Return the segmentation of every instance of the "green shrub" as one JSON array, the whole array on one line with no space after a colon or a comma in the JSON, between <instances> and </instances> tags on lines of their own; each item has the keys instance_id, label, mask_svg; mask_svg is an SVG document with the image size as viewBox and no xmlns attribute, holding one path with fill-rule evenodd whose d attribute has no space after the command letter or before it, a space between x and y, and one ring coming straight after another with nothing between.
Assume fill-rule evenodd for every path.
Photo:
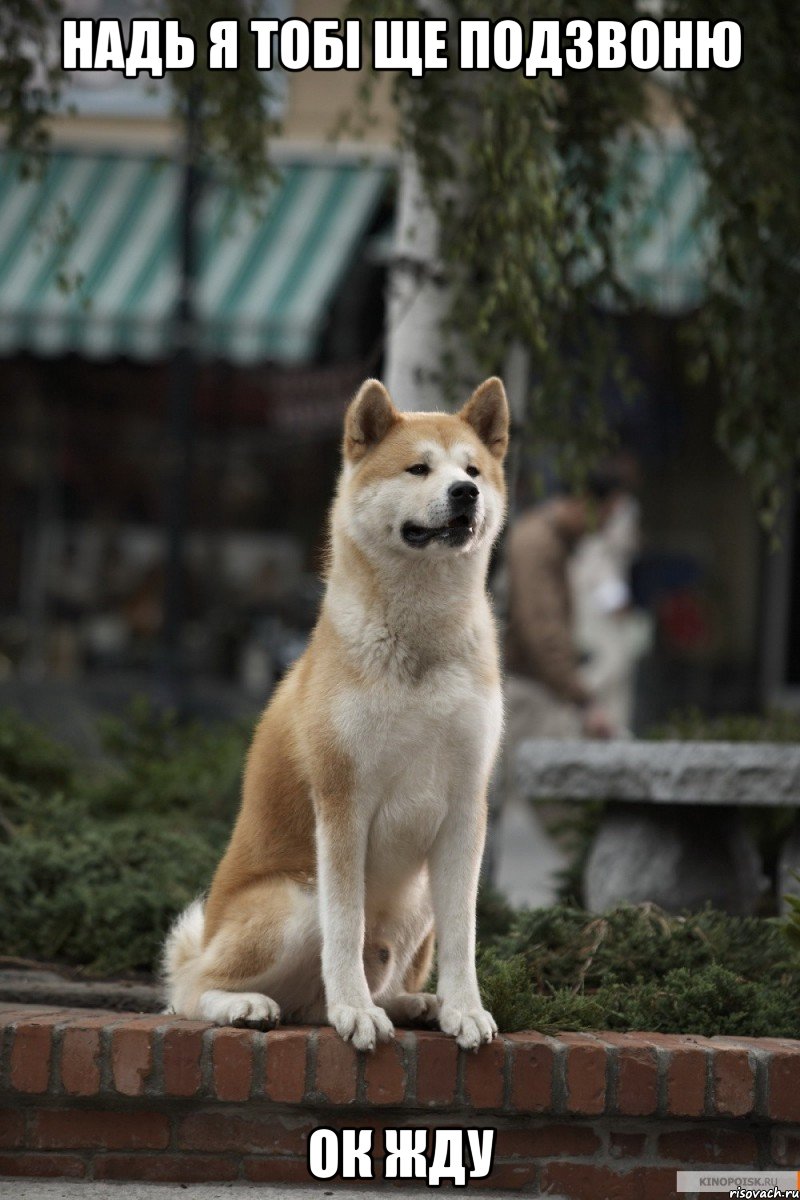
<instances>
[{"instance_id":1,"label":"green shrub","mask_svg":"<svg viewBox=\"0 0 800 1200\"><path fill-rule=\"evenodd\" d=\"M64 805L57 822L42 822L24 836L0 846L0 914L3 953L39 957L81 966L89 973L111 973L152 970L157 962L162 939L171 918L207 885L226 842L226 827L218 823L215 829L172 828L133 816L93 822L83 807Z\"/></svg>"},{"instance_id":2,"label":"green shrub","mask_svg":"<svg viewBox=\"0 0 800 1200\"><path fill-rule=\"evenodd\" d=\"M156 965L164 933L175 914L207 886L226 844L235 810L247 731L238 727L179 726L173 718L160 716L138 701L126 718L104 721L102 731L107 761L77 769L67 752L10 713L0 714L0 952L12 955L32 955L81 967L89 973L149 971Z\"/></svg>"},{"instance_id":3,"label":"green shrub","mask_svg":"<svg viewBox=\"0 0 800 1200\"><path fill-rule=\"evenodd\" d=\"M237 809L242 768L250 731L242 724L207 726L194 722L180 723L172 713L160 714L142 699L134 701L124 718L105 718L100 724L102 743L110 761L105 770L93 780L88 796L93 811L100 813L161 813L171 818L180 813L190 813L199 819L211 818L232 819Z\"/></svg>"},{"instance_id":4,"label":"green shrub","mask_svg":"<svg viewBox=\"0 0 800 1200\"><path fill-rule=\"evenodd\" d=\"M787 938L795 951L800 952L800 896L789 893L784 898L788 905L788 912L786 916L784 927ZM795 881L800 882L800 872L793 870L792 875Z\"/></svg>"},{"instance_id":5,"label":"green shrub","mask_svg":"<svg viewBox=\"0 0 800 1200\"><path fill-rule=\"evenodd\" d=\"M800 1037L800 959L792 954L782 923L775 919L737 918L712 910L674 918L651 906L625 906L600 916L564 906L518 913L507 930L485 941L478 965L483 996L503 1029L535 1028L545 1032L561 1029L638 1029L705 1034Z\"/></svg>"},{"instance_id":6,"label":"green shrub","mask_svg":"<svg viewBox=\"0 0 800 1200\"><path fill-rule=\"evenodd\" d=\"M71 781L75 764L71 752L10 709L0 709L0 776L34 786L66 787Z\"/></svg>"},{"instance_id":7,"label":"green shrub","mask_svg":"<svg viewBox=\"0 0 800 1200\"><path fill-rule=\"evenodd\" d=\"M788 948L781 921L775 919L734 917L712 909L683 916L670 916L651 905L627 905L600 916L565 906L519 912L508 932L494 941L503 956L523 955L539 990L558 987L594 989L612 980L630 983L659 979L679 968L698 970L708 965L721 964L746 977L760 979L779 977L787 964Z\"/></svg>"},{"instance_id":8,"label":"green shrub","mask_svg":"<svg viewBox=\"0 0 800 1200\"><path fill-rule=\"evenodd\" d=\"M0 714L0 953L58 960L94 974L154 970L168 923L192 898L206 889L226 842L235 808L247 734L243 728L183 726L139 704L124 719L103 723L107 762L77 765L66 751L11 714ZM484 999L503 1029L637 1029L704 1034L800 1036L800 958L786 933L796 930L797 918L785 925L776 919L734 918L712 911L672 918L650 906L625 907L597 917L571 905L518 913L488 888L479 898L479 976Z\"/></svg>"},{"instance_id":9,"label":"green shrub","mask_svg":"<svg viewBox=\"0 0 800 1200\"><path fill-rule=\"evenodd\" d=\"M796 986L789 996L778 986L743 979L720 964L708 965L695 972L687 968L674 969L659 980L607 984L590 993L561 988L547 995L531 990L523 956L506 959L491 950L480 958L480 980L483 999L494 1015L501 1030L535 1029L544 1033L605 1029L616 1031L646 1030L651 1032L688 1033L704 1036L776 1036L796 1038L800 1035Z\"/></svg>"},{"instance_id":10,"label":"green shrub","mask_svg":"<svg viewBox=\"0 0 800 1200\"><path fill-rule=\"evenodd\" d=\"M645 736L653 740L796 743L800 741L800 714L786 710L775 709L762 714L726 714L710 717L694 707L685 710L673 712L663 724L651 728Z\"/></svg>"}]
</instances>

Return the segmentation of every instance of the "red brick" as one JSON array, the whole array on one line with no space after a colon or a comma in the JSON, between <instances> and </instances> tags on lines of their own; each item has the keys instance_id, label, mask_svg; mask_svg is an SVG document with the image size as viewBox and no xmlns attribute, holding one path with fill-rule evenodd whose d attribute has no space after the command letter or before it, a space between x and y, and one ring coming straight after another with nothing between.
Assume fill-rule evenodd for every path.
<instances>
[{"instance_id":1,"label":"red brick","mask_svg":"<svg viewBox=\"0 0 800 1200\"><path fill-rule=\"evenodd\" d=\"M601 1149L601 1140L589 1125L565 1124L536 1126L520 1129L500 1129L497 1134L495 1153L497 1158L521 1157L525 1158L574 1157L595 1156Z\"/></svg>"},{"instance_id":2,"label":"red brick","mask_svg":"<svg viewBox=\"0 0 800 1200\"><path fill-rule=\"evenodd\" d=\"M238 1159L203 1155L160 1154L156 1155L98 1155L94 1161L94 1175L95 1179L118 1180L142 1180L156 1182L198 1183L233 1180L238 1178Z\"/></svg>"},{"instance_id":3,"label":"red brick","mask_svg":"<svg viewBox=\"0 0 800 1200\"><path fill-rule=\"evenodd\" d=\"M657 1167L639 1167L618 1173L607 1167L577 1164L553 1163L542 1169L542 1195L549 1189L568 1196L570 1200L680 1200L676 1187L676 1174L674 1169L664 1169Z\"/></svg>"},{"instance_id":4,"label":"red brick","mask_svg":"<svg viewBox=\"0 0 800 1200\"><path fill-rule=\"evenodd\" d=\"M89 1026L82 1028L66 1028L62 1040L60 1070L63 1087L68 1094L78 1096L93 1096L99 1091L101 1076L100 1068L101 1058L101 1049L100 1028Z\"/></svg>"},{"instance_id":5,"label":"red brick","mask_svg":"<svg viewBox=\"0 0 800 1200\"><path fill-rule=\"evenodd\" d=\"M162 1029L171 1023L182 1022L184 1018L164 1012L139 1012L126 1010L117 1012L113 1023L118 1027L158 1030ZM96 1010L99 1016L103 1010Z\"/></svg>"},{"instance_id":6,"label":"red brick","mask_svg":"<svg viewBox=\"0 0 800 1200\"><path fill-rule=\"evenodd\" d=\"M380 1043L373 1052L365 1056L364 1074L367 1103L376 1105L399 1104L405 1099L406 1089L406 1072L404 1062L404 1034L398 1034L395 1039L387 1043Z\"/></svg>"},{"instance_id":7,"label":"red brick","mask_svg":"<svg viewBox=\"0 0 800 1200\"><path fill-rule=\"evenodd\" d=\"M698 1035L671 1034L651 1032L645 1033L629 1033L625 1036L636 1039L641 1043L664 1049L671 1052L688 1049L701 1049L714 1050L716 1043L716 1039L711 1039ZM605 1030L602 1036L607 1036Z\"/></svg>"},{"instance_id":8,"label":"red brick","mask_svg":"<svg viewBox=\"0 0 800 1200\"><path fill-rule=\"evenodd\" d=\"M566 1069L567 1110L571 1113L583 1115L597 1115L603 1113L605 1108L606 1076L606 1051L604 1047L591 1039L579 1034L562 1034L559 1040L565 1044L567 1052Z\"/></svg>"},{"instance_id":9,"label":"red brick","mask_svg":"<svg viewBox=\"0 0 800 1200\"><path fill-rule=\"evenodd\" d=\"M667 1114L674 1116L697 1117L704 1115L706 1101L707 1063L707 1053L699 1047L682 1046L671 1052L667 1066L666 1093Z\"/></svg>"},{"instance_id":10,"label":"red brick","mask_svg":"<svg viewBox=\"0 0 800 1200\"><path fill-rule=\"evenodd\" d=\"M213 1152L228 1152L239 1153L261 1151L277 1154L305 1154L308 1134L320 1121L311 1117L301 1122L292 1117L285 1120L269 1111L254 1117L218 1112L190 1113L181 1119L177 1131L177 1144L180 1149Z\"/></svg>"},{"instance_id":11,"label":"red brick","mask_svg":"<svg viewBox=\"0 0 800 1200\"><path fill-rule=\"evenodd\" d=\"M333 1029L327 1028L319 1030L317 1049L315 1089L322 1099L332 1104L348 1104L355 1101L357 1080L357 1053L352 1046L344 1042Z\"/></svg>"},{"instance_id":12,"label":"red brick","mask_svg":"<svg viewBox=\"0 0 800 1200\"><path fill-rule=\"evenodd\" d=\"M431 1107L452 1104L455 1096L457 1077L458 1047L454 1039L441 1033L422 1031L417 1034L416 1060L417 1064L416 1100L419 1105Z\"/></svg>"},{"instance_id":13,"label":"red brick","mask_svg":"<svg viewBox=\"0 0 800 1200\"><path fill-rule=\"evenodd\" d=\"M637 1169L636 1174L640 1182L641 1191L637 1196L637 1200L685 1200L685 1193L678 1193L676 1189L676 1171L671 1168L647 1167Z\"/></svg>"},{"instance_id":14,"label":"red brick","mask_svg":"<svg viewBox=\"0 0 800 1200\"><path fill-rule=\"evenodd\" d=\"M529 1033L509 1035L507 1039L512 1047L510 1107L514 1110L522 1112L548 1112L553 1110L553 1081L554 1051L551 1042L543 1036Z\"/></svg>"},{"instance_id":15,"label":"red brick","mask_svg":"<svg viewBox=\"0 0 800 1200\"><path fill-rule=\"evenodd\" d=\"M276 1102L296 1103L303 1099L305 1092L306 1055L308 1031L304 1029L272 1030L266 1037L266 1055L265 1090L268 1097Z\"/></svg>"},{"instance_id":16,"label":"red brick","mask_svg":"<svg viewBox=\"0 0 800 1200\"><path fill-rule=\"evenodd\" d=\"M554 1162L546 1164L541 1168L540 1185L543 1194L553 1193L568 1196L570 1200L642 1200L641 1181L636 1171L620 1174L605 1166Z\"/></svg>"},{"instance_id":17,"label":"red brick","mask_svg":"<svg viewBox=\"0 0 800 1200\"><path fill-rule=\"evenodd\" d=\"M773 1130L772 1134L771 1145L772 1156L770 1162L775 1165L783 1167L796 1168L800 1165L800 1131Z\"/></svg>"},{"instance_id":18,"label":"red brick","mask_svg":"<svg viewBox=\"0 0 800 1200\"><path fill-rule=\"evenodd\" d=\"M196 1095L202 1087L202 1065L203 1033L211 1026L187 1021L174 1024L164 1031L162 1046L163 1072L163 1086L166 1096L187 1097Z\"/></svg>"},{"instance_id":19,"label":"red brick","mask_svg":"<svg viewBox=\"0 0 800 1200\"><path fill-rule=\"evenodd\" d=\"M253 1062L254 1034L248 1030L229 1028L215 1030L212 1043L212 1066L214 1089L217 1098L224 1101L243 1101L250 1096L253 1074Z\"/></svg>"},{"instance_id":20,"label":"red brick","mask_svg":"<svg viewBox=\"0 0 800 1200\"><path fill-rule=\"evenodd\" d=\"M538 1169L537 1165L532 1163L514 1163L508 1162L495 1164L488 1177L481 1179L469 1180L468 1189L488 1188L507 1191L527 1189L536 1181Z\"/></svg>"},{"instance_id":21,"label":"red brick","mask_svg":"<svg viewBox=\"0 0 800 1200\"><path fill-rule=\"evenodd\" d=\"M757 1145L753 1134L746 1131L731 1131L710 1127L706 1128L689 1128L661 1134L658 1139L658 1157L664 1160L691 1164L728 1166L743 1165L756 1165L758 1161Z\"/></svg>"},{"instance_id":22,"label":"red brick","mask_svg":"<svg viewBox=\"0 0 800 1200\"><path fill-rule=\"evenodd\" d=\"M338 1114L318 1113L314 1122L314 1127L323 1125L336 1130L349 1129L370 1129L373 1134L371 1154L373 1158L382 1158L385 1154L385 1129L393 1128L419 1127L420 1119L417 1115L411 1113L407 1117L386 1115L382 1120L372 1111L348 1112Z\"/></svg>"},{"instance_id":23,"label":"red brick","mask_svg":"<svg viewBox=\"0 0 800 1200\"><path fill-rule=\"evenodd\" d=\"M608 1146L609 1157L616 1159L624 1158L639 1159L643 1157L646 1140L646 1135L643 1133L612 1131L609 1133Z\"/></svg>"},{"instance_id":24,"label":"red brick","mask_svg":"<svg viewBox=\"0 0 800 1200\"><path fill-rule=\"evenodd\" d=\"M251 1182L308 1183L320 1186L321 1181L316 1179L310 1174L305 1159L256 1157L244 1159L244 1171L246 1179Z\"/></svg>"},{"instance_id":25,"label":"red brick","mask_svg":"<svg viewBox=\"0 0 800 1200\"><path fill-rule=\"evenodd\" d=\"M0 1154L0 1176L28 1177L81 1178L86 1174L85 1162L77 1156L26 1153L17 1155Z\"/></svg>"},{"instance_id":26,"label":"red brick","mask_svg":"<svg viewBox=\"0 0 800 1200\"><path fill-rule=\"evenodd\" d=\"M705 1039L696 1038L692 1040L704 1041L715 1051L726 1050L730 1048L754 1051L760 1050L770 1052L797 1052L800 1047L798 1040L764 1037L724 1036L714 1036L713 1038Z\"/></svg>"},{"instance_id":27,"label":"red brick","mask_svg":"<svg viewBox=\"0 0 800 1200\"><path fill-rule=\"evenodd\" d=\"M21 1005L9 1002L0 1005L0 1035L4 1028L19 1022L26 1022L34 1018L45 1016L64 1015L66 1010L57 1006L35 1005Z\"/></svg>"},{"instance_id":28,"label":"red brick","mask_svg":"<svg viewBox=\"0 0 800 1200\"><path fill-rule=\"evenodd\" d=\"M144 1014L115 1011L104 1008L82 1008L62 1010L62 1014L68 1019L62 1023L71 1027L83 1027L89 1025L118 1025L123 1017L125 1021L136 1022L146 1020L153 1022L153 1014ZM159 1019L163 1022L164 1018L162 1015Z\"/></svg>"},{"instance_id":29,"label":"red brick","mask_svg":"<svg viewBox=\"0 0 800 1200\"><path fill-rule=\"evenodd\" d=\"M658 1066L655 1049L642 1035L602 1033L603 1040L617 1048L617 1069L616 1108L620 1114L630 1116L646 1116L656 1112L658 1105Z\"/></svg>"},{"instance_id":30,"label":"red brick","mask_svg":"<svg viewBox=\"0 0 800 1200\"><path fill-rule=\"evenodd\" d=\"M506 1053L506 1044L504 1038L496 1038L490 1043L481 1045L475 1053L464 1054L464 1068L463 1083L465 1100L473 1109L502 1109L504 1094L504 1068Z\"/></svg>"},{"instance_id":31,"label":"red brick","mask_svg":"<svg viewBox=\"0 0 800 1200\"><path fill-rule=\"evenodd\" d=\"M713 1058L713 1086L714 1110L721 1115L735 1117L747 1116L753 1112L755 1101L755 1072L746 1050L727 1048L723 1051L717 1050Z\"/></svg>"},{"instance_id":32,"label":"red brick","mask_svg":"<svg viewBox=\"0 0 800 1200\"><path fill-rule=\"evenodd\" d=\"M7 1148L21 1147L24 1143L24 1128L25 1124L23 1111L16 1108L0 1108L0 1147Z\"/></svg>"},{"instance_id":33,"label":"red brick","mask_svg":"<svg viewBox=\"0 0 800 1200\"><path fill-rule=\"evenodd\" d=\"M665 1110L668 1115L684 1117L702 1116L706 1110L707 1067L710 1053L715 1050L715 1041L696 1035L684 1035L649 1033L645 1035L635 1035L657 1048L667 1052Z\"/></svg>"},{"instance_id":34,"label":"red brick","mask_svg":"<svg viewBox=\"0 0 800 1200\"><path fill-rule=\"evenodd\" d=\"M116 1091L127 1096L139 1096L143 1094L153 1065L153 1025L149 1023L145 1025L127 1025L115 1028L112 1033L111 1058L113 1080ZM163 1016L159 1022L163 1024Z\"/></svg>"},{"instance_id":35,"label":"red brick","mask_svg":"<svg viewBox=\"0 0 800 1200\"><path fill-rule=\"evenodd\" d=\"M788 1122L800 1122L800 1048L796 1051L788 1051L782 1048L772 1053L769 1065L769 1115L772 1119Z\"/></svg>"},{"instance_id":36,"label":"red brick","mask_svg":"<svg viewBox=\"0 0 800 1200\"><path fill-rule=\"evenodd\" d=\"M169 1139L169 1120L165 1114L150 1112L131 1112L65 1109L61 1110L36 1110L32 1115L33 1125L30 1144L37 1149L145 1149L159 1150L166 1147Z\"/></svg>"},{"instance_id":37,"label":"red brick","mask_svg":"<svg viewBox=\"0 0 800 1200\"><path fill-rule=\"evenodd\" d=\"M48 1091L52 1057L52 1038L53 1028L62 1019L59 1013L26 1019L17 1023L13 1037L10 1066L10 1080L12 1088L24 1093L40 1094Z\"/></svg>"}]
</instances>

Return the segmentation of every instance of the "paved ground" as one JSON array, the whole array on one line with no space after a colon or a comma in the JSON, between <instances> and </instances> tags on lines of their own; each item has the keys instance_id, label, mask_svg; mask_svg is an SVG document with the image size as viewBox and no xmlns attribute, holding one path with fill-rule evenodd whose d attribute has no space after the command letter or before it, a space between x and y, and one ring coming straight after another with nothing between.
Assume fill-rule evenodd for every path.
<instances>
[{"instance_id":1,"label":"paved ground","mask_svg":"<svg viewBox=\"0 0 800 1200\"><path fill-rule=\"evenodd\" d=\"M516 799L503 806L499 819L495 852L496 858L494 884L513 906L533 908L550 905L555 902L556 888L555 874L566 864L564 856L544 828L533 806L528 802Z\"/></svg>"},{"instance_id":2,"label":"paved ground","mask_svg":"<svg viewBox=\"0 0 800 1200\"><path fill-rule=\"evenodd\" d=\"M372 1188L362 1185L356 1190L343 1186L334 1188L322 1182L313 1187L295 1186L284 1184L235 1184L191 1185L136 1183L89 1183L78 1181L50 1181L0 1180L0 1196L5 1200L188 1200L230 1200L237 1195L252 1194L275 1200L285 1196L292 1200L319 1200L320 1196L343 1200L384 1200L389 1194L407 1200L430 1200L432 1189L398 1191L394 1185ZM507 1192L475 1190L475 1194L489 1200L493 1197L509 1196ZM548 1196L548 1200L559 1200L559 1197Z\"/></svg>"}]
</instances>

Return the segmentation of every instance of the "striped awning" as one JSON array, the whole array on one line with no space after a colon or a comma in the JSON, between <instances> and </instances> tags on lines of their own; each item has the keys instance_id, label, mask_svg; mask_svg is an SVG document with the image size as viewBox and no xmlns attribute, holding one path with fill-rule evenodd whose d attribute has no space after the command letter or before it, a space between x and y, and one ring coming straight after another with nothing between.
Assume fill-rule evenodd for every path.
<instances>
[{"instance_id":1,"label":"striped awning","mask_svg":"<svg viewBox=\"0 0 800 1200\"><path fill-rule=\"evenodd\" d=\"M629 204L623 207L612 194L618 274L636 302L657 312L676 315L688 311L702 303L709 263L715 244L713 231L703 219L704 181L696 156L685 134L677 131L670 135L642 137L626 141L620 148L617 170L618 187L613 190L618 195L629 185Z\"/></svg>"},{"instance_id":2,"label":"striped awning","mask_svg":"<svg viewBox=\"0 0 800 1200\"><path fill-rule=\"evenodd\" d=\"M0 159L0 356L21 350L50 355L74 351L94 359L119 355L148 359L169 353L177 291L180 172L175 164L154 159L59 152L49 156L43 173L32 179L21 179L16 161L7 154ZM335 292L363 239L387 185L386 167L336 162L287 164L263 202L252 202L218 181L206 184L198 215L200 262L196 301L200 320L199 348L202 353L244 363L266 360L295 363L313 358Z\"/></svg>"}]
</instances>

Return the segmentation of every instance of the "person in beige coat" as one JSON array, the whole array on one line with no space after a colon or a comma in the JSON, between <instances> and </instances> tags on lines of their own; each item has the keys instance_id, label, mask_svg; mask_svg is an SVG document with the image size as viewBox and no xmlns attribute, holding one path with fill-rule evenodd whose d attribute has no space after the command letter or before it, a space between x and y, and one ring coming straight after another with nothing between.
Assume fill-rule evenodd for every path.
<instances>
[{"instance_id":1,"label":"person in beige coat","mask_svg":"<svg viewBox=\"0 0 800 1200\"><path fill-rule=\"evenodd\" d=\"M505 647L507 675L507 743L514 741L514 726L523 723L527 737L611 737L616 731L609 715L596 700L581 674L576 645L569 563L582 538L593 528L601 528L608 520L623 494L620 482L612 472L592 476L587 495L561 494L524 513L511 528L507 548L508 626Z\"/></svg>"},{"instance_id":2,"label":"person in beige coat","mask_svg":"<svg viewBox=\"0 0 800 1200\"><path fill-rule=\"evenodd\" d=\"M506 548L507 630L505 640L505 728L503 749L493 789L491 840L486 874L514 905L533 906L554 903L557 872L564 867L563 852L548 833L538 813L531 811L515 782L515 758L519 743L528 738L612 737L617 731L610 717L582 678L575 638L570 561L583 536L606 523L623 485L611 474L593 477L588 495L561 494L523 513L510 529Z\"/></svg>"}]
</instances>

